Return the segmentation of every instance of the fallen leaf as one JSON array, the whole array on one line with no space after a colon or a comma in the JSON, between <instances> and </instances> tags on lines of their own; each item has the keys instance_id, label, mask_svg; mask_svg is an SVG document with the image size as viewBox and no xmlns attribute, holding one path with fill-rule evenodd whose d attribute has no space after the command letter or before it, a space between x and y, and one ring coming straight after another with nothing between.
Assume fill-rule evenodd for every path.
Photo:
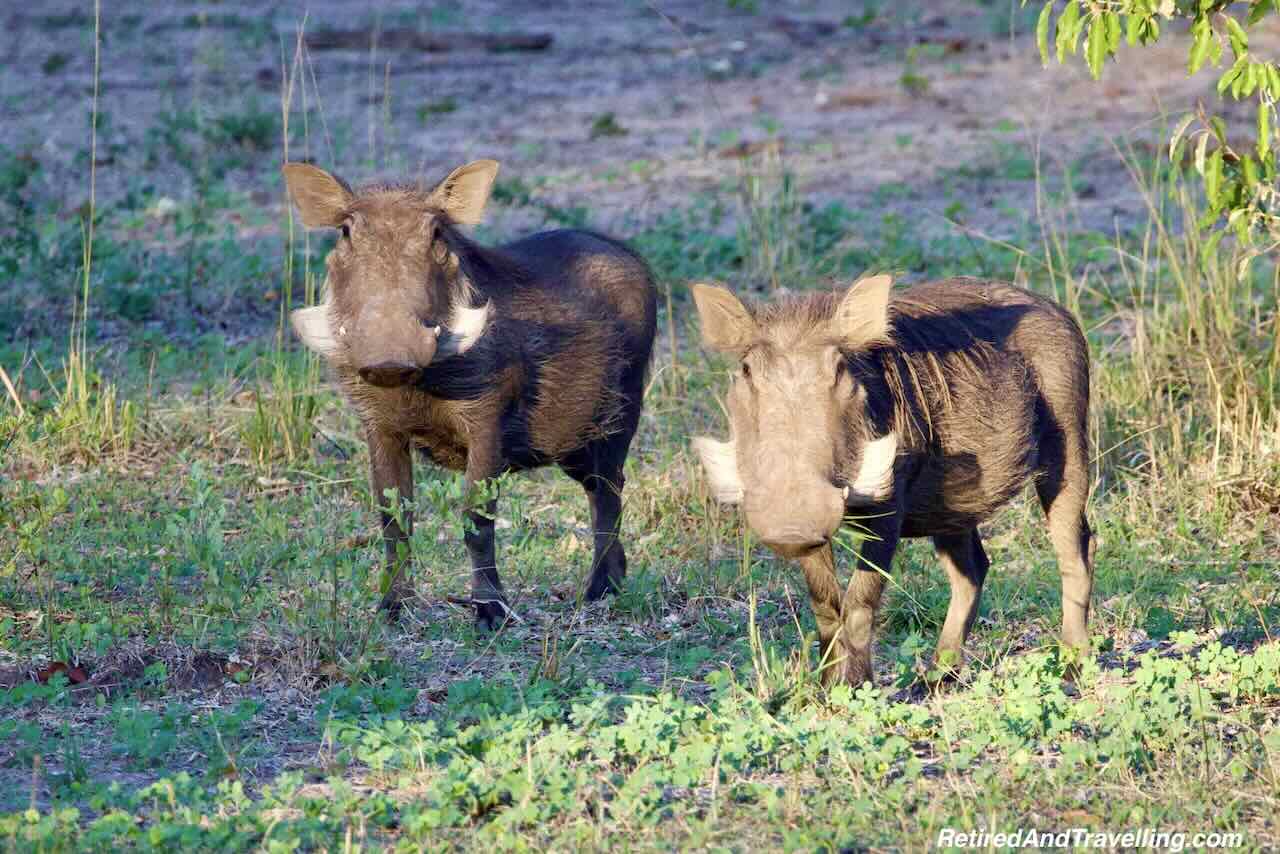
<instances>
[{"instance_id":1,"label":"fallen leaf","mask_svg":"<svg viewBox=\"0 0 1280 854\"><path fill-rule=\"evenodd\" d=\"M366 547L374 540L375 535L368 532L364 532L351 535L340 542L339 548L343 550L349 550Z\"/></svg>"},{"instance_id":2,"label":"fallen leaf","mask_svg":"<svg viewBox=\"0 0 1280 854\"><path fill-rule=\"evenodd\" d=\"M59 673L65 673L69 684L82 684L88 680L88 676L82 668L76 667L69 667L65 662L54 662L49 665L36 671L36 681L42 684L47 684L53 676Z\"/></svg>"}]
</instances>

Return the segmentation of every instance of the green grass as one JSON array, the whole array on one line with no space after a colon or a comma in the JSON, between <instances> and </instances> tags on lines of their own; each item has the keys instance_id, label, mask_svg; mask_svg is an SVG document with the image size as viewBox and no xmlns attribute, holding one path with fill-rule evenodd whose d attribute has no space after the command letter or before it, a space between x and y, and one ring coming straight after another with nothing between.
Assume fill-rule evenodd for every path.
<instances>
[{"instance_id":1,"label":"green grass","mask_svg":"<svg viewBox=\"0 0 1280 854\"><path fill-rule=\"evenodd\" d=\"M282 324L284 308L312 298L324 240L303 241L229 177L285 129L268 107L251 104L237 112L170 111L146 134L142 159L175 166L200 192L175 201L143 175L115 199L66 215L34 152L0 151L1 271L17 285L0 291L0 361L15 392L0 384L0 844L14 850L443 848L848 850L929 847L944 828L1227 831L1259 849L1280 843L1280 577L1276 267L1259 262L1242 276L1231 248L1207 246L1186 198L1173 171L1134 167L1151 215L1115 235L1045 229L1011 216L1012 234L998 242L910 218L919 187L886 184L862 207L814 202L774 154L746 163L741 183L680 200L625 234L653 265L665 292L658 355L629 469L624 532L631 570L621 595L598 605L578 601L589 563L588 508L578 486L551 470L503 480L499 518L499 565L521 622L494 636L475 633L468 613L445 601L468 586L455 475L420 467L413 544L417 600L395 628L375 618L381 555L359 426ZM925 678L948 598L943 574L926 542L901 549L878 625L876 686L822 689L813 621L797 569L753 545L735 514L713 504L687 447L691 435L723 432L724 365L698 349L686 284L715 278L758 293L818 286L885 269L915 279L965 273L1012 279L1060 299L1081 317L1093 348L1095 487L1091 516L1100 538L1091 656L1070 684L1057 647L1061 588L1040 513L1024 495L983 528L993 567L959 681L932 693ZM550 225L590 225L591 210L546 201L547 180L521 175L499 183L495 201ZM939 181L1027 180L1036 172L1017 147L1005 142ZM41 27L83 26L84 21L47 17ZM81 344L65 331L83 317Z\"/></svg>"},{"instance_id":2,"label":"green grass","mask_svg":"<svg viewBox=\"0 0 1280 854\"><path fill-rule=\"evenodd\" d=\"M675 342L663 340L645 422L630 463L626 526L631 573L620 597L586 608L575 599L588 564L585 499L568 479L546 472L504 483L499 555L522 623L494 637L475 635L468 614L442 601L465 590L468 573L453 501L456 477L421 471L414 548L421 601L400 628L373 619L380 561L357 426L308 361L260 347L246 356L224 348L121 360L150 369L121 371L126 400L103 403L91 388L70 396L117 412L127 401L137 425L126 448L80 417L55 430L56 394L7 419L10 479L0 489L9 564L0 580L0 621L7 663L67 662L91 675L87 686L22 682L2 692L0 837L19 847L156 847L365 844L596 847L734 846L748 833L764 847L927 846L943 827L1014 826L1035 813L1046 825L1241 830L1255 845L1275 835L1280 611L1273 518L1241 511L1241 496L1194 480L1215 440L1212 421L1188 414L1188 437L1152 431L1125 403L1142 392L1134 364L1098 328L1127 294L1079 290L1097 352L1101 451L1123 438L1131 443L1102 457L1092 514L1102 540L1093 630L1099 653L1068 696L1057 657L1058 575L1038 512L1020 500L987 526L993 569L961 682L932 697L921 686L948 597L931 549L912 542L901 551L880 623L877 688L823 692L803 582L791 567L744 543L736 518L710 503L685 448L691 433L722 429L715 401L722 373L692 345L683 281L716 276L768 286L780 268L752 251L750 230L724 235L736 202L709 197L633 236L673 290ZM788 284L896 265L935 276L985 264L1002 276L1036 268L1028 251L913 236L890 217L864 230L854 212L789 203L804 218ZM1093 239L1062 240L1067 270L1101 263ZM1134 443L1181 441L1182 465L1150 458L1133 457ZM1263 406L1264 378L1253 376L1235 406ZM80 474L53 490L54 460L74 460ZM1251 485L1263 501L1276 484L1273 467ZM1145 299L1152 317L1171 282L1159 281ZM125 352L149 346L133 333Z\"/></svg>"}]
</instances>

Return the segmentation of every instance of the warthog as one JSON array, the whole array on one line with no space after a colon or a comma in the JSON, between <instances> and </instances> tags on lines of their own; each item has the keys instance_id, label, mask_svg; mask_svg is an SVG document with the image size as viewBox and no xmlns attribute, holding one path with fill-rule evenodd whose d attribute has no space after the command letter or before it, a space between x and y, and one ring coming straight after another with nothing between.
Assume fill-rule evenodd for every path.
<instances>
[{"instance_id":1,"label":"warthog","mask_svg":"<svg viewBox=\"0 0 1280 854\"><path fill-rule=\"evenodd\" d=\"M323 303L293 312L293 327L308 347L324 356L363 422L370 453L372 492L381 509L387 564L382 607L395 615L410 592L407 539L412 526L412 448L442 466L465 472L469 501L466 545L473 567L472 597L479 626L495 628L508 613L495 561L494 498L479 502L477 485L502 473L555 463L585 488L592 515L595 555L587 596L593 600L617 589L627 569L619 534L624 461L638 423L656 323L656 292L646 263L624 245L602 235L580 230L547 231L492 249L468 240L459 227L479 222L499 166L488 159L457 168L435 188L377 185L354 191L340 179L308 163L286 163L283 174L306 227L337 229L341 235L328 257ZM394 488L403 506L398 507L383 499Z\"/></svg>"},{"instance_id":2,"label":"warthog","mask_svg":"<svg viewBox=\"0 0 1280 854\"><path fill-rule=\"evenodd\" d=\"M736 359L736 375L727 396L731 441L694 440L716 498L743 505L747 522L759 539L781 556L797 559L803 567L828 668L823 675L857 684L871 678L872 625L899 538L931 536L951 584L951 600L938 644L938 663L955 666L976 614L988 564L977 526L1033 479L1047 518L1062 577L1063 641L1085 649L1092 582L1092 536L1084 513L1089 486L1087 420L1089 389L1087 343L1074 319L1057 304L1011 285L960 278L925 284L891 295L888 275L863 279L846 291L791 297L749 308L724 288L694 285L704 344ZM839 590L831 541L851 513L870 531L847 590Z\"/></svg>"}]
</instances>

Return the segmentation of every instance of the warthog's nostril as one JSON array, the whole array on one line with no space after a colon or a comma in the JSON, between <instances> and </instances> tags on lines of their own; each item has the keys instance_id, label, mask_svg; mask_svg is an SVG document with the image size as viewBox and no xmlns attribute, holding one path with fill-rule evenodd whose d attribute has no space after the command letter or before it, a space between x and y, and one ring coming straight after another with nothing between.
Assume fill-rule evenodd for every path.
<instances>
[{"instance_id":1,"label":"warthog's nostril","mask_svg":"<svg viewBox=\"0 0 1280 854\"><path fill-rule=\"evenodd\" d=\"M409 363L396 361L385 361L377 364L359 368L358 372L364 381L377 387L388 388L400 387L409 384L420 373L420 369L415 365Z\"/></svg>"}]
</instances>

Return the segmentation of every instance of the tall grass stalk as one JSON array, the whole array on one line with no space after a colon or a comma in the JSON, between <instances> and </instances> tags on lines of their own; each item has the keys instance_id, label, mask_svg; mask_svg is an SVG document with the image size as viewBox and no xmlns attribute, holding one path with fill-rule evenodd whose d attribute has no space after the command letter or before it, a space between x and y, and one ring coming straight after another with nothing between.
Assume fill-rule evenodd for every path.
<instances>
[{"instance_id":1,"label":"tall grass stalk","mask_svg":"<svg viewBox=\"0 0 1280 854\"><path fill-rule=\"evenodd\" d=\"M131 401L117 402L117 391L113 384L99 382L93 366L93 358L88 345L88 327L90 319L96 211L97 132L99 120L101 55L101 0L94 0L94 63L89 156L89 195L86 215L82 225L81 285L73 317L61 388L55 388L56 401L52 411L44 420L44 432L62 452L58 455L95 462L104 457L125 458L131 446L136 426L136 418Z\"/></svg>"},{"instance_id":2,"label":"tall grass stalk","mask_svg":"<svg viewBox=\"0 0 1280 854\"><path fill-rule=\"evenodd\" d=\"M318 387L321 379L319 359L309 352L296 357L289 347L289 317L293 309L293 296L297 278L297 235L292 205L286 188L284 198L284 257L282 270L280 307L274 346L264 363L259 363L254 408L241 431L253 463L266 470L277 458L293 465L307 458L315 432L313 421L319 409ZM310 133L307 82L307 57L304 39L306 16L298 27L292 60L287 61L281 44L282 87L281 92L282 160L287 163L290 158L290 122L296 97L300 98L304 150L309 150ZM319 295L310 265L309 235L302 231L302 280L304 305L314 305Z\"/></svg>"},{"instance_id":3,"label":"tall grass stalk","mask_svg":"<svg viewBox=\"0 0 1280 854\"><path fill-rule=\"evenodd\" d=\"M770 292L791 285L798 276L811 267L813 261L805 256L806 242L800 232L805 222L801 209L802 199L797 189L795 176L785 166L779 145L768 145L753 162L747 163L744 157L740 170L740 192L742 207L738 238L747 260L751 278L767 283Z\"/></svg>"},{"instance_id":4,"label":"tall grass stalk","mask_svg":"<svg viewBox=\"0 0 1280 854\"><path fill-rule=\"evenodd\" d=\"M1244 264L1249 248L1220 238L1201 224L1201 201L1175 170L1145 167L1131 151L1120 152L1145 208L1145 220L1135 234L1115 237L1114 266L1091 287L1085 280L1090 271L1074 265L1070 237L1062 230L1044 224L1045 267L1054 293L1063 296L1087 328L1101 312L1081 309L1081 295L1093 296L1108 312L1092 324L1094 440L1098 475L1103 489L1122 481L1116 474L1137 475L1124 481L1162 487L1144 491L1156 503L1173 496L1187 497L1202 510L1280 508L1280 364L1274 340L1274 318L1280 306L1276 262Z\"/></svg>"}]
</instances>

